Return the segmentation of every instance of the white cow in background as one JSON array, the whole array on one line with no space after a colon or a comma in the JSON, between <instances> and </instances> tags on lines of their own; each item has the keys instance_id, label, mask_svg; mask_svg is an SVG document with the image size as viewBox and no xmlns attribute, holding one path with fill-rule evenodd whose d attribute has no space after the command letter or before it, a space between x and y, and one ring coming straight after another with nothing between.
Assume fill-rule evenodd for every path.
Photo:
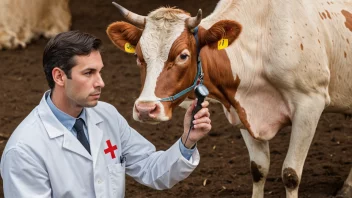
<instances>
[{"instance_id":1,"label":"white cow in background","mask_svg":"<svg viewBox=\"0 0 352 198\"><path fill-rule=\"evenodd\" d=\"M68 31L71 24L71 15L69 9L69 0L0 0L0 49L13 49L19 47L19 46L24 47L33 39L37 38L42 35L48 38L64 31Z\"/></svg>"}]
</instances>

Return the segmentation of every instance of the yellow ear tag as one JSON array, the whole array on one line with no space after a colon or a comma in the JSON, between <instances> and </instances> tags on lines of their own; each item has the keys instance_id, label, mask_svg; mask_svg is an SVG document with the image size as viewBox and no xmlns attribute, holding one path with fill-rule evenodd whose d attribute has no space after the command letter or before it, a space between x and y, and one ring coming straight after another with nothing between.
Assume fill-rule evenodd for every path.
<instances>
[{"instance_id":1,"label":"yellow ear tag","mask_svg":"<svg viewBox=\"0 0 352 198\"><path fill-rule=\"evenodd\" d=\"M135 53L135 46L134 46L127 42L127 44L126 42L124 48L125 46L125 52L130 53Z\"/></svg>"},{"instance_id":2,"label":"yellow ear tag","mask_svg":"<svg viewBox=\"0 0 352 198\"><path fill-rule=\"evenodd\" d=\"M228 39L222 39L218 41L218 50L225 49L227 46L228 48Z\"/></svg>"}]
</instances>

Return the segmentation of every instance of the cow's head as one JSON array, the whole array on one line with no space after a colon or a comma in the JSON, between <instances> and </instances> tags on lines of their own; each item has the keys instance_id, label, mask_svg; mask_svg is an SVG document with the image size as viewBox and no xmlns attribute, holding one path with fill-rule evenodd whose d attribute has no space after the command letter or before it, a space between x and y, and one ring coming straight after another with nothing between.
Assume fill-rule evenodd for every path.
<instances>
[{"instance_id":1,"label":"cow's head","mask_svg":"<svg viewBox=\"0 0 352 198\"><path fill-rule=\"evenodd\" d=\"M172 115L172 110L182 102L190 93L186 94L174 101L170 102L159 101L160 99L172 96L189 87L193 84L195 78L197 73L197 49L195 37L193 33L194 29L198 27L199 48L206 46L213 48L217 48L219 39L226 38L230 44L235 40L239 33L241 28L239 24L233 21L227 20L223 20L216 23L207 30L198 26L202 19L202 12L200 9L196 17L191 17L189 13L179 9L162 7L152 12L147 16L142 16L131 12L117 4L115 4L123 15L134 25L124 22L117 22L110 24L107 29L107 33L112 42L120 49L128 53L135 54L141 75L142 91L133 108L133 116L135 120L150 123L155 123L171 119Z\"/></svg>"}]
</instances>

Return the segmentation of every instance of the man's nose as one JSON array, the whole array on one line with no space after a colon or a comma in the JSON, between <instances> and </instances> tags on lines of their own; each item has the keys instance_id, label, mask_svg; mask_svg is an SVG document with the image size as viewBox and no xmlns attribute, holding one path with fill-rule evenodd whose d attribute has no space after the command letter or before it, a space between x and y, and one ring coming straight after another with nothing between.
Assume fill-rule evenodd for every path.
<instances>
[{"instance_id":1,"label":"man's nose","mask_svg":"<svg viewBox=\"0 0 352 198\"><path fill-rule=\"evenodd\" d=\"M101 75L99 75L97 81L96 81L94 86L97 87L101 87L102 89L105 85L105 84L103 80Z\"/></svg>"}]
</instances>

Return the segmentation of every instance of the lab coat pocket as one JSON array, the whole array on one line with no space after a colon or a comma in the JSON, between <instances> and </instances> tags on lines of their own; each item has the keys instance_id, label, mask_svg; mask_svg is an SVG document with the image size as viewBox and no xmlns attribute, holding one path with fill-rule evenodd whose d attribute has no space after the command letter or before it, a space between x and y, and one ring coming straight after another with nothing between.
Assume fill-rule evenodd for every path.
<instances>
[{"instance_id":1,"label":"lab coat pocket","mask_svg":"<svg viewBox=\"0 0 352 198\"><path fill-rule=\"evenodd\" d=\"M123 198L125 195L125 163L121 163L117 164L112 164L108 165L109 174L110 184L110 193L111 197Z\"/></svg>"}]
</instances>

